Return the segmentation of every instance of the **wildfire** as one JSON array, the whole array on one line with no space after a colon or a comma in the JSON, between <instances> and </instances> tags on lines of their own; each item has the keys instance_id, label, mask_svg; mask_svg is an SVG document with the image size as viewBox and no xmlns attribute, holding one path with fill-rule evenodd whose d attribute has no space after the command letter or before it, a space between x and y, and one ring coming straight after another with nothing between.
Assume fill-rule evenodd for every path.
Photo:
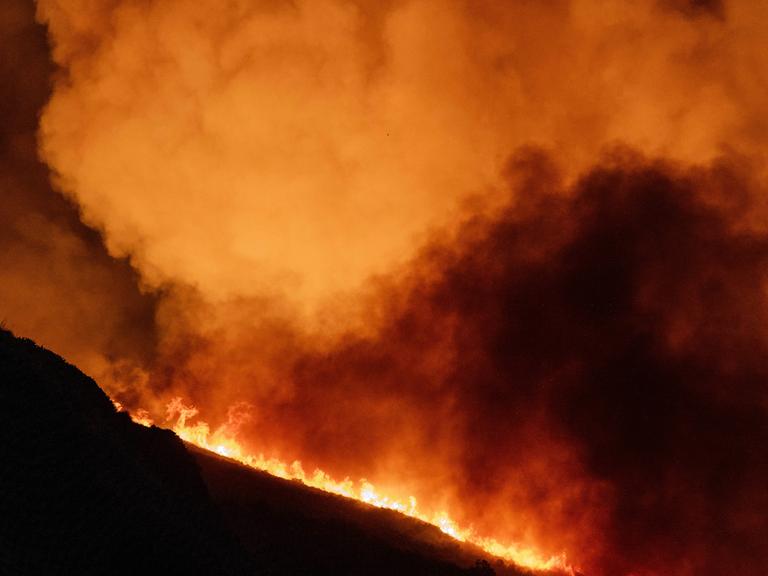
<instances>
[{"instance_id":1,"label":"wildfire","mask_svg":"<svg viewBox=\"0 0 768 576\"><path fill-rule=\"evenodd\" d=\"M200 420L195 420L199 412L196 407L184 404L183 399L177 396L166 405L166 425L185 441L207 450L284 479L298 481L308 486L331 493L361 501L373 506L394 510L438 527L442 532L459 541L474 544L492 555L532 570L560 570L570 574L575 573L564 554L546 557L530 547L502 543L495 539L478 535L470 528L459 526L452 518L448 512L443 510L430 513L420 510L416 499L413 495L402 501L379 492L374 484L363 478L356 483L347 478L341 481L335 479L322 470L316 469L310 474L305 471L300 461L296 460L289 464L276 458L267 458L262 454L254 455L246 453L236 438L237 429L248 416L235 408L230 409L228 421L212 432L208 424ZM148 412L141 409L130 415L133 421L144 426L150 426L154 424ZM125 408L119 402L112 400L119 412Z\"/></svg>"}]
</instances>

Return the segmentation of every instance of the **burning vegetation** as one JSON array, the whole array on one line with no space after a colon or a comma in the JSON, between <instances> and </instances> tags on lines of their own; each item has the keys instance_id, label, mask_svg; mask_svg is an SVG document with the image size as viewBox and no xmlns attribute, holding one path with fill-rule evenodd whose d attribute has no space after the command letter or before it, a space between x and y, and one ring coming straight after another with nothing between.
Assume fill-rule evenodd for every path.
<instances>
[{"instance_id":1,"label":"burning vegetation","mask_svg":"<svg viewBox=\"0 0 768 576\"><path fill-rule=\"evenodd\" d=\"M183 439L274 474L414 516L529 568L577 569L591 576L763 575L768 568L768 359L766 119L768 4L758 1L620 1L302 0L285 5L268 1L38 0L35 14L48 33L50 56L37 28L16 23L9 45L39 64L38 76L54 81L18 83L21 100L8 99L3 115L26 117L3 142L3 175L23 159L37 177L8 186L8 222L4 297L19 309L7 321L83 365L138 422L172 427ZM27 298L44 290L63 329L49 328ZM34 271L52 262L64 288L44 288ZM66 336L78 327L62 303L74 299L88 329L75 340ZM45 170L34 157L34 129L40 155L69 204L48 187ZM7 9L9 26L31 16L19 1ZM41 116L21 105L28 91L43 108ZM34 243L44 230L56 231L44 246Z\"/></svg>"}]
</instances>

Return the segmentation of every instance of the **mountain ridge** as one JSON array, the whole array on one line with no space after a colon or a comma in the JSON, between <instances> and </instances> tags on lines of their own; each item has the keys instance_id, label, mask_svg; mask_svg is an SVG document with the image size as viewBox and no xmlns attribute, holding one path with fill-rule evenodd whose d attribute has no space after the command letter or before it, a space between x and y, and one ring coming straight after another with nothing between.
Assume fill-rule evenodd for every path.
<instances>
[{"instance_id":1,"label":"mountain ridge","mask_svg":"<svg viewBox=\"0 0 768 576\"><path fill-rule=\"evenodd\" d=\"M446 535L436 527L392 511L374 507L263 473L182 442L172 431L133 423L128 413L117 411L107 394L92 379L54 353L0 327L0 460L3 464L0 489L0 574L127 574L148 573L297 575L302 574L383 574L453 576L519 575L524 573Z\"/></svg>"}]
</instances>

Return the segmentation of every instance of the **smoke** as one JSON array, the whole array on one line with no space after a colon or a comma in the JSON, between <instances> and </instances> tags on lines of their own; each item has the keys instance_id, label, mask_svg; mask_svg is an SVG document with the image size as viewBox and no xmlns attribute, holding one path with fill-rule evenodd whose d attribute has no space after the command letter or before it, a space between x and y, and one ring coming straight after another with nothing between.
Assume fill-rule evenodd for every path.
<instances>
[{"instance_id":1,"label":"smoke","mask_svg":"<svg viewBox=\"0 0 768 576\"><path fill-rule=\"evenodd\" d=\"M549 0L544 2L321 1L39 0L36 15L48 28L57 75L40 123L40 152L85 222L99 230L110 255L128 260L156 299L139 296L131 267L104 256L98 235L84 231L70 207L66 228L79 242L57 242L53 262L73 262L72 288L99 341L73 341L72 350L136 345L126 322L138 314L137 332L153 333L144 320L152 312L159 331L142 360L128 365L141 381L112 379L107 387L127 405L155 409L176 393L194 402L208 421L223 422L231 406L251 406L242 433L254 450L323 467L337 476L368 477L389 494L416 495L425 506L447 507L482 533L569 555L591 575L763 574L768 563L764 549L766 496L765 284L766 245L764 171L767 4L755 2ZM100 279L84 292L78 275Z\"/></svg>"},{"instance_id":2,"label":"smoke","mask_svg":"<svg viewBox=\"0 0 768 576\"><path fill-rule=\"evenodd\" d=\"M381 281L367 300L375 335L348 332L329 347L297 338L300 330L280 321L276 330L262 310L239 303L228 320L194 332L196 341L180 337L167 352L164 375L179 384L212 414L238 399L251 403L254 416L242 432L252 446L353 477L373 477L392 494L418 494L421 503L457 511L480 532L554 551L568 550L587 574L761 574L768 565L765 549L768 461L764 447L768 441L768 349L766 288L768 233L765 229L765 184L743 158L725 157L705 167L688 168L618 149L570 186L546 153L520 152L508 168L507 205L491 215L469 218L452 234L438 234L400 274Z\"/></svg>"},{"instance_id":3,"label":"smoke","mask_svg":"<svg viewBox=\"0 0 768 576\"><path fill-rule=\"evenodd\" d=\"M554 147L574 172L592 163L597 151L617 139L645 152L701 162L717 156L724 146L751 149L766 138L755 124L763 108L764 63L750 58L766 15L760 3L734 2L725 21L713 17L718 4L590 1L528 3L420 1L382 3L307 1L286 4L265 2L98 1L42 0L37 11L52 35L54 60L64 69L42 120L42 151L64 190L78 201L87 222L103 230L111 254L130 257L150 285L184 281L215 300L244 295L289 296L311 311L318 302L355 288L367 277L405 259L427 226L452 220L458 200L493 188L506 157L521 144L537 143Z\"/></svg>"},{"instance_id":4,"label":"smoke","mask_svg":"<svg viewBox=\"0 0 768 576\"><path fill-rule=\"evenodd\" d=\"M109 379L121 362L133 365L146 363L152 357L154 299L139 292L137 274L125 263L108 257L98 234L82 225L76 208L51 188L46 167L38 161L36 138L40 110L50 95L50 75L53 70L43 28L34 23L34 6L27 2L7 0L0 7L0 76L3 88L0 92L0 270L0 320L19 334L33 337L41 344L55 350L99 378Z\"/></svg>"}]
</instances>

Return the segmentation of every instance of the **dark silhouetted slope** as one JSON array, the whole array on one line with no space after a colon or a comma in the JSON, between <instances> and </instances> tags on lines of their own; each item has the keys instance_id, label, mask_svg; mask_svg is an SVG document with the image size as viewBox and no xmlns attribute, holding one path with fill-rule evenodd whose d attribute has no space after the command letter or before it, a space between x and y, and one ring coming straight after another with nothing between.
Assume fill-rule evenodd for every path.
<instances>
[{"instance_id":1,"label":"dark silhouetted slope","mask_svg":"<svg viewBox=\"0 0 768 576\"><path fill-rule=\"evenodd\" d=\"M125 413L119 413L97 385L71 365L28 340L14 338L10 333L0 330L0 575L49 574L239 574L254 573L252 561L218 520L194 462L179 439L170 431L134 425Z\"/></svg>"},{"instance_id":2,"label":"dark silhouetted slope","mask_svg":"<svg viewBox=\"0 0 768 576\"><path fill-rule=\"evenodd\" d=\"M516 575L521 573L492 559L476 548L459 543L423 522L267 475L191 446L189 451L174 433L163 429L138 426L115 407L94 381L49 351L0 329L0 575L178 574L193 575L267 574L274 575L340 575L457 576Z\"/></svg>"},{"instance_id":3,"label":"dark silhouetted slope","mask_svg":"<svg viewBox=\"0 0 768 576\"><path fill-rule=\"evenodd\" d=\"M489 556L476 547L461 543L443 533L436 527L393 511L374 507L263 473L190 445L189 450L196 458L211 495L228 524L239 536L244 546L258 556L271 573L308 575L322 573L358 575L482 575L515 576L523 573Z\"/></svg>"}]
</instances>

